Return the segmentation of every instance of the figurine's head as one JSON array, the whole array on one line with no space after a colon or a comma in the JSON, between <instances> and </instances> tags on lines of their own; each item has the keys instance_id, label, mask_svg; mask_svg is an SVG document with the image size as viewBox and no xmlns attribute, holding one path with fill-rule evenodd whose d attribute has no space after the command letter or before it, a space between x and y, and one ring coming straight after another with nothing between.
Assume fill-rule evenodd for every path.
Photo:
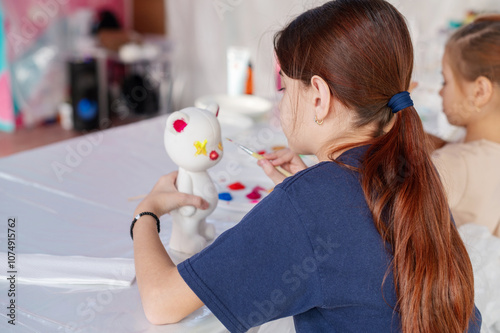
<instances>
[{"instance_id":1,"label":"figurine's head","mask_svg":"<svg viewBox=\"0 0 500 333\"><path fill-rule=\"evenodd\" d=\"M167 120L164 138L164 142L166 150L171 159L180 167L188 171L195 172L204 171L217 164L223 156L223 150L220 127L217 117L219 109L217 105L210 105L207 110L191 107L172 113Z\"/></svg>"}]
</instances>

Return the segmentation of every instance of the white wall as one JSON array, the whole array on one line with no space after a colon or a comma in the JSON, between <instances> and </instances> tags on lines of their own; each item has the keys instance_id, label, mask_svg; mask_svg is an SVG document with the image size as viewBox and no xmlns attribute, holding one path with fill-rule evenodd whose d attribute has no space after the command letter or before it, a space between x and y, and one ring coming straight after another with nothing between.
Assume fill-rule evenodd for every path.
<instances>
[{"instance_id":1,"label":"white wall","mask_svg":"<svg viewBox=\"0 0 500 333\"><path fill-rule=\"evenodd\" d=\"M272 38L275 32L294 17L305 10L325 2L324 0L168 0L169 35L176 45L175 59L177 84L174 93L176 108L192 105L195 98L207 94L226 92L226 47L231 46L244 46L250 48L254 67L254 93L263 96L271 96L274 87ZM436 65L441 41L436 42L437 30L446 25L449 19L462 19L467 9L500 11L500 1L495 0L390 0L407 18L414 37L417 53L417 66L429 61ZM417 67L416 73L420 73Z\"/></svg>"}]
</instances>

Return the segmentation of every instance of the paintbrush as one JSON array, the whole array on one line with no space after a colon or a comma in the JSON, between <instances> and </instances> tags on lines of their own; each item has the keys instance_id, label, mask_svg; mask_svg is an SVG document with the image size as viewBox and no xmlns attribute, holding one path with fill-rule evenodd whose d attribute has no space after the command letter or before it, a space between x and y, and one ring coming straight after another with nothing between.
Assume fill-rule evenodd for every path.
<instances>
[{"instance_id":1,"label":"paintbrush","mask_svg":"<svg viewBox=\"0 0 500 333\"><path fill-rule=\"evenodd\" d=\"M242 145L233 141L233 140L232 140L228 138L225 139L236 145L245 152L258 160L265 159L264 156L261 155ZM275 169L285 176L285 177L289 177L294 175L284 169L280 166L275 166Z\"/></svg>"},{"instance_id":2,"label":"paintbrush","mask_svg":"<svg viewBox=\"0 0 500 333\"><path fill-rule=\"evenodd\" d=\"M131 201L135 201L144 199L144 198L148 195L145 194L141 195L133 197L130 197L126 200Z\"/></svg>"},{"instance_id":3,"label":"paintbrush","mask_svg":"<svg viewBox=\"0 0 500 333\"><path fill-rule=\"evenodd\" d=\"M232 139L226 138L229 141L236 145L241 149L250 155L258 160L265 159L264 156L261 155L242 145L233 141ZM292 174L281 167L279 166L275 166L275 169L285 176L285 177L289 177L294 175ZM128 201L134 201L143 199L147 196L145 195L141 195L137 196L128 198Z\"/></svg>"}]
</instances>

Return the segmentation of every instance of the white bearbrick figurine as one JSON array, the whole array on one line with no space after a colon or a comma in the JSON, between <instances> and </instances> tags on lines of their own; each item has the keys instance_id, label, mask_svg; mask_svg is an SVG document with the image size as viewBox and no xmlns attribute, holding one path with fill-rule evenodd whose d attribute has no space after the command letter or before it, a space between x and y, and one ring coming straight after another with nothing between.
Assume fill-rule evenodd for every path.
<instances>
[{"instance_id":1,"label":"white bearbrick figurine","mask_svg":"<svg viewBox=\"0 0 500 333\"><path fill-rule=\"evenodd\" d=\"M223 153L220 125L217 119L219 107L216 104L209 106L207 110L191 107L172 113L167 120L164 138L164 142L167 153L174 162L179 166L179 170L176 185L180 192L196 195L205 199L210 205L207 210L196 209L192 206L185 206L171 212L173 223L170 244L171 249L191 255L200 252L215 235L214 225L206 223L205 219L216 207L218 200L218 195L213 182L206 170L214 166L221 160Z\"/></svg>"}]
</instances>

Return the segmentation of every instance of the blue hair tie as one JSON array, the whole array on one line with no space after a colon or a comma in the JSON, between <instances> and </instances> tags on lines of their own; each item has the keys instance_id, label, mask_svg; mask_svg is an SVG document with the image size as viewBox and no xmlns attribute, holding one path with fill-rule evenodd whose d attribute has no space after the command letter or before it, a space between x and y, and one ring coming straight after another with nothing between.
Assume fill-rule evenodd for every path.
<instances>
[{"instance_id":1,"label":"blue hair tie","mask_svg":"<svg viewBox=\"0 0 500 333\"><path fill-rule=\"evenodd\" d=\"M393 96L388 103L388 107L391 108L393 113L396 113L406 108L414 105L414 104L412 100L408 91L403 91Z\"/></svg>"}]
</instances>

